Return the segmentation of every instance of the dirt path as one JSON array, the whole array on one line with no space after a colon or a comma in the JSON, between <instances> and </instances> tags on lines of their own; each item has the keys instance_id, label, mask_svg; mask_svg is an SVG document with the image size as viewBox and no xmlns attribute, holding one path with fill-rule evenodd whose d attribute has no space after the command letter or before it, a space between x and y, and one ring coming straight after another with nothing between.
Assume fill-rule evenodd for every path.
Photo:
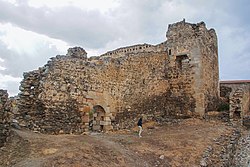
<instances>
[{"instance_id":1,"label":"dirt path","mask_svg":"<svg viewBox=\"0 0 250 167\"><path fill-rule=\"evenodd\" d=\"M93 133L89 135L48 135L40 134L28 131L23 131L14 130L12 138L5 147L0 150L0 166L29 167L78 167L91 166L96 167L100 166L105 167L121 166L126 167L141 167L162 166L166 167L171 166L199 166L200 161L202 154L206 147L212 143L214 139L224 133L230 133L231 128L219 122L213 121L207 122L196 119L188 119L176 124L162 125L144 125L143 137L139 138L135 131L127 131L104 134Z\"/></svg>"},{"instance_id":2,"label":"dirt path","mask_svg":"<svg viewBox=\"0 0 250 167\"><path fill-rule=\"evenodd\" d=\"M144 159L139 156L137 152L129 148L130 143L133 142L137 142L138 138L137 135L129 134L124 135L118 134L112 135L100 135L97 137L96 135L95 138L98 142L99 140L99 144L104 145L109 148L112 148L112 150L115 150L122 154L125 158L125 166L136 166L140 167L141 166L145 167L149 166L148 162Z\"/></svg>"},{"instance_id":3,"label":"dirt path","mask_svg":"<svg viewBox=\"0 0 250 167\"><path fill-rule=\"evenodd\" d=\"M78 136L74 135L64 135L54 136L38 134L31 133L33 132L16 131L21 137L29 141L31 150L30 155L14 166L15 167L26 167L43 166L47 167L56 166L117 166L140 166L145 162L137 157L138 156L118 143L116 143L109 139L107 135L98 134L94 134L89 136L85 135Z\"/></svg>"}]
</instances>

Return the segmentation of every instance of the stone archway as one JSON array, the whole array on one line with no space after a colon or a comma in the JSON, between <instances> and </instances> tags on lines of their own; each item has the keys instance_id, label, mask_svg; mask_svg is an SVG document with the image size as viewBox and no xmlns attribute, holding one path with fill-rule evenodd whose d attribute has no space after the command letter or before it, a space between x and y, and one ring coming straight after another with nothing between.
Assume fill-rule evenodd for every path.
<instances>
[{"instance_id":1,"label":"stone archway","mask_svg":"<svg viewBox=\"0 0 250 167\"><path fill-rule=\"evenodd\" d=\"M90 115L90 121L92 125L91 126L91 130L95 131L99 131L100 132L105 130L105 124L106 126L105 120L106 114L105 110L102 106L98 105L94 105L96 106L93 106L92 115Z\"/></svg>"}]
</instances>

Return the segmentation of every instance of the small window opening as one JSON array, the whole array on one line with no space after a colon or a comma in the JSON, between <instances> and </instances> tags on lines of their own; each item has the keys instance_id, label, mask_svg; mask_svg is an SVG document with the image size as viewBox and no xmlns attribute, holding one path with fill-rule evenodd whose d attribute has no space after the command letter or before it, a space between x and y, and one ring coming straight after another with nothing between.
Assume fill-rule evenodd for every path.
<instances>
[{"instance_id":1,"label":"small window opening","mask_svg":"<svg viewBox=\"0 0 250 167\"><path fill-rule=\"evenodd\" d=\"M168 54L171 55L171 50L170 48Z\"/></svg>"},{"instance_id":2,"label":"small window opening","mask_svg":"<svg viewBox=\"0 0 250 167\"><path fill-rule=\"evenodd\" d=\"M184 68L185 68L185 67L188 62L189 61L185 61L188 60L188 56L186 55L178 55L180 56L176 56L176 61L175 59L176 63L176 67L181 70Z\"/></svg>"}]
</instances>

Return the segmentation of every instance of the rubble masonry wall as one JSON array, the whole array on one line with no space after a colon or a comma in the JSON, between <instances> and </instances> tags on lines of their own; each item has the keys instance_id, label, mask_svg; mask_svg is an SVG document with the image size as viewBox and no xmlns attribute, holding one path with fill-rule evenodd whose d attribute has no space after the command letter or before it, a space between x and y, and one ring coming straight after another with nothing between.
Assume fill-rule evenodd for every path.
<instances>
[{"instance_id":1,"label":"rubble masonry wall","mask_svg":"<svg viewBox=\"0 0 250 167\"><path fill-rule=\"evenodd\" d=\"M6 90L4 90L0 89L0 146L1 148L4 144L9 133L9 123L7 110L7 106L6 106L8 99L8 94Z\"/></svg>"},{"instance_id":2,"label":"rubble masonry wall","mask_svg":"<svg viewBox=\"0 0 250 167\"><path fill-rule=\"evenodd\" d=\"M213 108L209 103L218 97L218 77L217 42L214 30L207 30L204 23L192 24L183 21L170 25L167 34L167 41L155 46L146 44L122 48L107 53L98 57L93 57L87 58L85 50L81 48L77 47L69 49L67 55L63 56L58 55L50 60L45 66L33 71L24 74L24 78L20 85L20 89L18 105L21 115L19 119L20 124L31 129L47 133L80 133L88 130L91 115L96 114L94 110L95 106L101 106L105 112L99 123L106 130L132 127L141 114L147 115L146 119L163 120L168 117L191 116L195 114L203 115L205 111Z\"/></svg>"}]
</instances>

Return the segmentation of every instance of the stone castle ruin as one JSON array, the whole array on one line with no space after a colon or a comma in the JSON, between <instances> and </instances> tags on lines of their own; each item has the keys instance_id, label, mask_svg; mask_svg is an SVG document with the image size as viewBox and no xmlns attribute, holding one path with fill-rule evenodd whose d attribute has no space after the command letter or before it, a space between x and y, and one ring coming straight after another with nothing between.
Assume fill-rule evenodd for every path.
<instances>
[{"instance_id":1,"label":"stone castle ruin","mask_svg":"<svg viewBox=\"0 0 250 167\"><path fill-rule=\"evenodd\" d=\"M193 24L188 23L184 20L170 25L166 34L167 40L157 45L141 44L117 49L96 57L92 57L88 58L84 49L77 47L68 49L67 55L59 55L50 59L47 64L37 70L25 73L20 86L20 92L18 96L17 105L19 112L16 118L21 126L40 132L53 134L64 133L80 133L91 130L98 131L106 131L114 129L127 128L133 127L138 117L144 114L147 120L162 120L172 117L177 118L197 115L202 116L207 112L216 108L216 103L219 97L219 86L217 37L214 29L207 30L204 22Z\"/></svg>"}]
</instances>

